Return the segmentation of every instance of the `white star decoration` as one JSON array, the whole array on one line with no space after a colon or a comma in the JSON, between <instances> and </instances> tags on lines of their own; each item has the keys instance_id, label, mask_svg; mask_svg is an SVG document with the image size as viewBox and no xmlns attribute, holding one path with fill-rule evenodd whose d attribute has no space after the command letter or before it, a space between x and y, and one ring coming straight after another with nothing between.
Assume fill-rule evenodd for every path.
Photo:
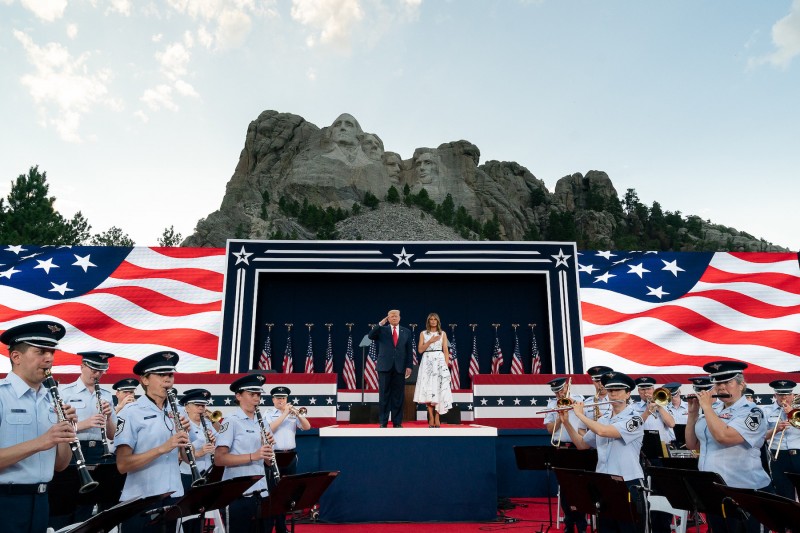
<instances>
[{"instance_id":1,"label":"white star decoration","mask_svg":"<svg viewBox=\"0 0 800 533\"><path fill-rule=\"evenodd\" d=\"M87 272L89 267L96 267L96 264L91 263L90 259L90 255L83 257L76 255L78 254L72 254L76 257L76 262L71 265L76 266L83 268L84 272Z\"/></svg>"},{"instance_id":2,"label":"white star decoration","mask_svg":"<svg viewBox=\"0 0 800 533\"><path fill-rule=\"evenodd\" d=\"M53 265L53 258L49 258L45 261L37 260L38 265L33 268L36 269L43 269L48 275L51 268L61 268L57 265Z\"/></svg>"},{"instance_id":3,"label":"white star decoration","mask_svg":"<svg viewBox=\"0 0 800 533\"><path fill-rule=\"evenodd\" d=\"M647 293L648 296L655 296L661 299L664 295L668 295L669 293L664 291L660 285L658 288L654 288L647 286L647 287L650 292Z\"/></svg>"},{"instance_id":4,"label":"white star decoration","mask_svg":"<svg viewBox=\"0 0 800 533\"><path fill-rule=\"evenodd\" d=\"M559 254L550 256L556 259L556 268L563 264L564 267L568 267L567 260L572 256L564 254L563 250L559 248Z\"/></svg>"},{"instance_id":5,"label":"white star decoration","mask_svg":"<svg viewBox=\"0 0 800 533\"><path fill-rule=\"evenodd\" d=\"M531 398L530 400L530 404L532 405L536 405L537 401L536 402L536 398Z\"/></svg>"},{"instance_id":6,"label":"white star decoration","mask_svg":"<svg viewBox=\"0 0 800 533\"><path fill-rule=\"evenodd\" d=\"M248 258L255 254L246 252L244 245L243 245L240 252L235 252L231 253L237 258L235 265L237 265L240 263L244 263L249 266L249 262Z\"/></svg>"},{"instance_id":7,"label":"white star decoration","mask_svg":"<svg viewBox=\"0 0 800 533\"><path fill-rule=\"evenodd\" d=\"M226 406L227 405L231 405L231 399L229 398L225 398L224 402Z\"/></svg>"},{"instance_id":8,"label":"white star decoration","mask_svg":"<svg viewBox=\"0 0 800 533\"><path fill-rule=\"evenodd\" d=\"M316 403L316 398L313 397L309 399L309 403L312 405L315 405Z\"/></svg>"},{"instance_id":9,"label":"white star decoration","mask_svg":"<svg viewBox=\"0 0 800 533\"><path fill-rule=\"evenodd\" d=\"M665 266L661 270L666 270L672 272L675 277L677 277L679 271L684 272L685 270L677 266L677 259L670 262L664 261L663 259L661 260Z\"/></svg>"},{"instance_id":10,"label":"white star decoration","mask_svg":"<svg viewBox=\"0 0 800 533\"><path fill-rule=\"evenodd\" d=\"M332 405L333 403L333 399L329 397L325 399L327 400L326 401L328 405Z\"/></svg>"},{"instance_id":11,"label":"white star decoration","mask_svg":"<svg viewBox=\"0 0 800 533\"><path fill-rule=\"evenodd\" d=\"M628 273L631 274L637 274L640 278L641 279L642 278L644 273L649 272L651 271L645 268L644 269L643 263L638 264L640 265L628 265L629 270Z\"/></svg>"},{"instance_id":12,"label":"white star decoration","mask_svg":"<svg viewBox=\"0 0 800 533\"><path fill-rule=\"evenodd\" d=\"M61 294L62 296L67 292L71 292L74 290L67 287L68 283L68 282L61 284L60 285L55 283L51 282L51 285L54 287L48 291L51 292L57 292Z\"/></svg>"},{"instance_id":13,"label":"white star decoration","mask_svg":"<svg viewBox=\"0 0 800 533\"><path fill-rule=\"evenodd\" d=\"M498 405L504 405L504 400L502 398L498 398L497 401Z\"/></svg>"},{"instance_id":14,"label":"white star decoration","mask_svg":"<svg viewBox=\"0 0 800 533\"><path fill-rule=\"evenodd\" d=\"M585 272L591 275L595 270L599 270L593 267L593 265L582 265L578 265L579 272Z\"/></svg>"},{"instance_id":15,"label":"white star decoration","mask_svg":"<svg viewBox=\"0 0 800 533\"><path fill-rule=\"evenodd\" d=\"M410 258L414 256L414 254L408 254L403 246L400 254L393 254L398 260L396 267L404 264L410 267Z\"/></svg>"},{"instance_id":16,"label":"white star decoration","mask_svg":"<svg viewBox=\"0 0 800 533\"><path fill-rule=\"evenodd\" d=\"M517 398L515 398L514 401L514 405L520 405L521 400Z\"/></svg>"},{"instance_id":17,"label":"white star decoration","mask_svg":"<svg viewBox=\"0 0 800 533\"><path fill-rule=\"evenodd\" d=\"M599 281L601 281L608 284L608 280L612 277L616 277L616 275L609 273L611 272L606 272L606 273L600 276L596 277L594 283L596 283Z\"/></svg>"},{"instance_id":18,"label":"white star decoration","mask_svg":"<svg viewBox=\"0 0 800 533\"><path fill-rule=\"evenodd\" d=\"M20 245L16 245L14 246L9 246L4 250L7 251L12 252L18 255L23 251L27 251L27 249L25 249Z\"/></svg>"},{"instance_id":19,"label":"white star decoration","mask_svg":"<svg viewBox=\"0 0 800 533\"><path fill-rule=\"evenodd\" d=\"M468 404L468 410L472 411L471 410L473 409L473 405L472 404Z\"/></svg>"},{"instance_id":20,"label":"white star decoration","mask_svg":"<svg viewBox=\"0 0 800 533\"><path fill-rule=\"evenodd\" d=\"M7 270L0 272L0 277L4 277L8 279L11 279L11 275L21 272L20 270L16 270L13 266Z\"/></svg>"},{"instance_id":21,"label":"white star decoration","mask_svg":"<svg viewBox=\"0 0 800 533\"><path fill-rule=\"evenodd\" d=\"M481 400L481 404L482 406L487 405L488 401L486 398L482 398Z\"/></svg>"},{"instance_id":22,"label":"white star decoration","mask_svg":"<svg viewBox=\"0 0 800 533\"><path fill-rule=\"evenodd\" d=\"M603 257L608 260L612 257L616 256L616 254L614 254L609 251L598 251L597 256L599 257Z\"/></svg>"}]
</instances>

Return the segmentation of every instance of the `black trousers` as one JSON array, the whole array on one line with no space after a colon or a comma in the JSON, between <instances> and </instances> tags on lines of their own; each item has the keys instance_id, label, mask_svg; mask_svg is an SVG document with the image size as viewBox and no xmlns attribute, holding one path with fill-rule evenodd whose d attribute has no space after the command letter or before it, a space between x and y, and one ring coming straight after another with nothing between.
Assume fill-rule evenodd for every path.
<instances>
[{"instance_id":1,"label":"black trousers","mask_svg":"<svg viewBox=\"0 0 800 533\"><path fill-rule=\"evenodd\" d=\"M47 493L40 494L20 495L0 495L0 509L3 509L2 531L25 533L45 533L48 526L49 502Z\"/></svg>"},{"instance_id":2,"label":"black trousers","mask_svg":"<svg viewBox=\"0 0 800 533\"><path fill-rule=\"evenodd\" d=\"M786 474L787 472L791 473L800 474L800 450L781 450L776 460L772 462L771 466L773 482L778 495L795 500L795 489L793 484Z\"/></svg>"},{"instance_id":3,"label":"black trousers","mask_svg":"<svg viewBox=\"0 0 800 533\"><path fill-rule=\"evenodd\" d=\"M391 416L392 425L396 426L402 424L403 414L403 403L405 391L405 373L398 373L394 367L389 371L385 371L378 372L379 378L379 421L381 425L387 425Z\"/></svg>"},{"instance_id":4,"label":"black trousers","mask_svg":"<svg viewBox=\"0 0 800 533\"><path fill-rule=\"evenodd\" d=\"M152 517L148 515L144 516L138 515L127 520L120 525L120 529L121 533L136 533L140 532L149 533L163 533L164 531L171 532L176 530L177 520L163 521L159 521L151 525L147 525L152 521ZM175 504L179 499L174 497L170 497L158 502L158 507L166 507Z\"/></svg>"},{"instance_id":5,"label":"black trousers","mask_svg":"<svg viewBox=\"0 0 800 533\"><path fill-rule=\"evenodd\" d=\"M272 531L274 527L274 517L263 518L259 518L262 499L259 495L254 495L249 497L242 496L230 504L228 508L228 524L227 531L239 533L268 533Z\"/></svg>"}]
</instances>

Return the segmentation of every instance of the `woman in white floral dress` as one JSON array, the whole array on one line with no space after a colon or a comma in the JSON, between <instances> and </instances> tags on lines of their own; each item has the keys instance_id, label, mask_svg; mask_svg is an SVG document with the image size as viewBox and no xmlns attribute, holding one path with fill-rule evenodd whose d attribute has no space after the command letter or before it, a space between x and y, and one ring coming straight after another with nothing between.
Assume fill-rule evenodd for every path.
<instances>
[{"instance_id":1,"label":"woman in white floral dress","mask_svg":"<svg viewBox=\"0 0 800 533\"><path fill-rule=\"evenodd\" d=\"M427 318L425 330L421 331L418 343L418 350L423 356L419 367L414 398L415 403L423 403L427 405L429 427L440 427L440 415L448 412L452 405L452 393L450 387L450 374L449 370L450 358L448 342L446 333L442 331L440 317L435 313L430 313Z\"/></svg>"}]
</instances>

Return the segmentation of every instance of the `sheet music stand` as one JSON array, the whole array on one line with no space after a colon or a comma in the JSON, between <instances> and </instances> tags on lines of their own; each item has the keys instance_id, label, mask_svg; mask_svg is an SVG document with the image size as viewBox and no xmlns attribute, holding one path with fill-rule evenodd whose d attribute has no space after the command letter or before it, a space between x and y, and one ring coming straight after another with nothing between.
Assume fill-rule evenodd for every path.
<instances>
[{"instance_id":1,"label":"sheet music stand","mask_svg":"<svg viewBox=\"0 0 800 533\"><path fill-rule=\"evenodd\" d=\"M123 522L158 503L169 496L172 493L164 493L164 494L142 498L138 498L117 504L117 505L92 517L88 520L76 526L68 526L72 529L65 528L58 531L58 533L105 533L113 529Z\"/></svg>"},{"instance_id":2,"label":"sheet music stand","mask_svg":"<svg viewBox=\"0 0 800 533\"><path fill-rule=\"evenodd\" d=\"M786 472L785 474L791 482L794 487L796 491L800 492L800 474L798 474L790 472Z\"/></svg>"},{"instance_id":3,"label":"sheet music stand","mask_svg":"<svg viewBox=\"0 0 800 533\"><path fill-rule=\"evenodd\" d=\"M513 446L516 464L519 470L546 470L549 526L548 529L553 526L552 508L551 480L551 472L555 458L555 453L557 449L553 446Z\"/></svg>"},{"instance_id":4,"label":"sheet music stand","mask_svg":"<svg viewBox=\"0 0 800 533\"><path fill-rule=\"evenodd\" d=\"M282 476L276 487L261 504L260 519L282 514L290 513L290 531L294 533L295 526L294 511L312 507L318 503L321 496L339 474L339 471L324 471Z\"/></svg>"},{"instance_id":5,"label":"sheet music stand","mask_svg":"<svg viewBox=\"0 0 800 533\"><path fill-rule=\"evenodd\" d=\"M752 489L734 488L719 484L718 489L731 498L736 505L753 516L767 528L773 531L782 531L791 530L795 531L800 521L800 503L780 496Z\"/></svg>"},{"instance_id":6,"label":"sheet music stand","mask_svg":"<svg viewBox=\"0 0 800 533\"><path fill-rule=\"evenodd\" d=\"M282 471L289 466L296 456L296 451L283 451L279 452L275 452L275 456L279 470Z\"/></svg>"},{"instance_id":7,"label":"sheet music stand","mask_svg":"<svg viewBox=\"0 0 800 533\"><path fill-rule=\"evenodd\" d=\"M639 524L641 518L635 502L631 500L627 485L622 477L607 474L560 468L553 468L562 490L568 497L571 505L580 512L618 521Z\"/></svg>"},{"instance_id":8,"label":"sheet music stand","mask_svg":"<svg viewBox=\"0 0 800 533\"><path fill-rule=\"evenodd\" d=\"M65 470L55 473L48 490L48 496L51 517L55 517L74 514L78 506L100 504L100 509L106 509L116 505L119 501L126 475L120 474L115 464L86 465L92 478L100 484L99 488L83 494L79 494L80 480L76 465L69 465Z\"/></svg>"},{"instance_id":9,"label":"sheet music stand","mask_svg":"<svg viewBox=\"0 0 800 533\"><path fill-rule=\"evenodd\" d=\"M697 512L721 514L722 502L726 495L717 487L726 485L720 475L714 472L675 469L660 467L648 467L647 472L651 479L651 487L654 493L666 497L673 508L691 511L696 515ZM699 524L696 524L696 528L699 533Z\"/></svg>"},{"instance_id":10,"label":"sheet music stand","mask_svg":"<svg viewBox=\"0 0 800 533\"><path fill-rule=\"evenodd\" d=\"M674 469L698 471L699 458L695 457L688 458L682 457L664 457L661 461L663 467Z\"/></svg>"},{"instance_id":11,"label":"sheet music stand","mask_svg":"<svg viewBox=\"0 0 800 533\"><path fill-rule=\"evenodd\" d=\"M258 475L243 476L210 484L200 485L190 488L187 493L165 512L150 523L185 519L198 514L202 525L206 511L211 511L225 507L241 495L264 476Z\"/></svg>"}]
</instances>

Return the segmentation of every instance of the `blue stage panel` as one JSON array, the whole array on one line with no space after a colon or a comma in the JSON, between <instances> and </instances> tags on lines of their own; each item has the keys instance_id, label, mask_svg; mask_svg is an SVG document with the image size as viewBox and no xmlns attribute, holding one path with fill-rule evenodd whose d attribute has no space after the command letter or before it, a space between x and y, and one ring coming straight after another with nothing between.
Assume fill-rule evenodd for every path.
<instances>
[{"instance_id":1,"label":"blue stage panel","mask_svg":"<svg viewBox=\"0 0 800 533\"><path fill-rule=\"evenodd\" d=\"M333 523L411 521L481 521L495 519L497 501L496 432L494 428L458 428L412 429L400 428L340 429L335 427L320 429L320 469L325 470L340 470L340 474L320 500L320 520Z\"/></svg>"}]
</instances>

